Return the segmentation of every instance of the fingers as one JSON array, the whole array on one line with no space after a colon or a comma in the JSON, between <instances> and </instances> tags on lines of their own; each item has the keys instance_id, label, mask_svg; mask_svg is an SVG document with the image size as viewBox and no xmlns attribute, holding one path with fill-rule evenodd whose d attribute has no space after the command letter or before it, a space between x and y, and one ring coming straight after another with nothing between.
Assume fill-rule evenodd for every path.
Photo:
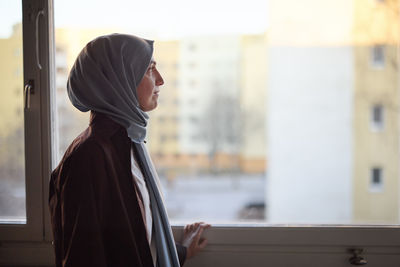
<instances>
[{"instance_id":1,"label":"fingers","mask_svg":"<svg viewBox=\"0 0 400 267\"><path fill-rule=\"evenodd\" d=\"M209 224L207 224L203 222L196 222L198 223L189 224L184 227L184 236L192 238L195 242L197 245L204 230L209 228L212 226Z\"/></svg>"},{"instance_id":2,"label":"fingers","mask_svg":"<svg viewBox=\"0 0 400 267\"><path fill-rule=\"evenodd\" d=\"M197 222L195 223L186 225L184 228L184 234L182 239L182 243L187 249L187 259L191 258L201 251L207 244L208 242L206 238L202 237L202 235L205 229L207 229L211 227L211 225L203 222Z\"/></svg>"},{"instance_id":3,"label":"fingers","mask_svg":"<svg viewBox=\"0 0 400 267\"><path fill-rule=\"evenodd\" d=\"M211 227L211 225L204 222L198 222L191 224L187 224L184 228L185 231L193 231L199 227L200 226L206 229L210 227Z\"/></svg>"},{"instance_id":4,"label":"fingers","mask_svg":"<svg viewBox=\"0 0 400 267\"><path fill-rule=\"evenodd\" d=\"M208 239L201 238L199 244L200 249L202 249L206 246L208 241L206 240Z\"/></svg>"},{"instance_id":5,"label":"fingers","mask_svg":"<svg viewBox=\"0 0 400 267\"><path fill-rule=\"evenodd\" d=\"M201 236L204 230L204 228L200 227L198 227L195 232L195 234L194 238L195 244L198 244Z\"/></svg>"},{"instance_id":6,"label":"fingers","mask_svg":"<svg viewBox=\"0 0 400 267\"><path fill-rule=\"evenodd\" d=\"M186 225L184 228L184 232L185 234L189 232L190 230L189 229L190 225Z\"/></svg>"},{"instance_id":7,"label":"fingers","mask_svg":"<svg viewBox=\"0 0 400 267\"><path fill-rule=\"evenodd\" d=\"M197 244L198 245L200 249L202 249L206 246L207 242L208 241L204 238L202 238L202 235L205 229L207 229L211 227L211 225L207 224L202 224L204 225L199 225L195 232L194 240L195 244Z\"/></svg>"},{"instance_id":8,"label":"fingers","mask_svg":"<svg viewBox=\"0 0 400 267\"><path fill-rule=\"evenodd\" d=\"M204 223L203 226L204 229L207 229L211 227L211 224L208 224Z\"/></svg>"},{"instance_id":9,"label":"fingers","mask_svg":"<svg viewBox=\"0 0 400 267\"><path fill-rule=\"evenodd\" d=\"M192 225L192 231L196 231L199 227L199 226L202 224L198 222L193 224Z\"/></svg>"}]
</instances>

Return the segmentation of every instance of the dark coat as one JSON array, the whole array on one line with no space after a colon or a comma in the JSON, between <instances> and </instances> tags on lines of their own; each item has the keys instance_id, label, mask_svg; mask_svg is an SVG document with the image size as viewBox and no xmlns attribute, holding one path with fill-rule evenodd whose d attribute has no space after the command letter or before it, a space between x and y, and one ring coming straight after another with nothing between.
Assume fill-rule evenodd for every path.
<instances>
[{"instance_id":1,"label":"dark coat","mask_svg":"<svg viewBox=\"0 0 400 267\"><path fill-rule=\"evenodd\" d=\"M92 112L89 127L71 143L60 163L52 173L50 182L49 203L54 240L57 267L66 266L78 267L101 266L117 267L140 266L152 267L153 264L142 214L143 210L141 195L133 178L131 170L130 153L131 141L127 135L126 129L102 114ZM182 265L186 256L186 249L177 244L179 259Z\"/></svg>"}]
</instances>

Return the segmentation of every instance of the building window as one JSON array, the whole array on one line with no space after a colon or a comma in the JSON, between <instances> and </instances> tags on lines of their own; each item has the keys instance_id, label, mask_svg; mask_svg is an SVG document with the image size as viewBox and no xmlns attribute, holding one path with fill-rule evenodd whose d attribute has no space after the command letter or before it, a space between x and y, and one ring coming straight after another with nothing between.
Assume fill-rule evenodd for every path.
<instances>
[{"instance_id":1,"label":"building window","mask_svg":"<svg viewBox=\"0 0 400 267\"><path fill-rule=\"evenodd\" d=\"M190 100L188 101L190 106L192 106L192 107L196 105L197 103L197 99L193 98L190 98L192 99L188 99Z\"/></svg>"},{"instance_id":2,"label":"building window","mask_svg":"<svg viewBox=\"0 0 400 267\"><path fill-rule=\"evenodd\" d=\"M193 116L190 116L189 118L190 122L195 124L199 122L197 121L199 121L197 117Z\"/></svg>"},{"instance_id":3,"label":"building window","mask_svg":"<svg viewBox=\"0 0 400 267\"><path fill-rule=\"evenodd\" d=\"M164 157L164 154L161 152L157 152L156 154L156 158L161 159L165 158Z\"/></svg>"},{"instance_id":4,"label":"building window","mask_svg":"<svg viewBox=\"0 0 400 267\"><path fill-rule=\"evenodd\" d=\"M160 116L158 119L159 123L164 123L166 120L167 119L163 116Z\"/></svg>"},{"instance_id":5,"label":"building window","mask_svg":"<svg viewBox=\"0 0 400 267\"><path fill-rule=\"evenodd\" d=\"M56 70L57 74L63 74L67 73L67 69L64 67L57 67Z\"/></svg>"},{"instance_id":6,"label":"building window","mask_svg":"<svg viewBox=\"0 0 400 267\"><path fill-rule=\"evenodd\" d=\"M382 105L380 104L376 104L372 106L371 111L370 119L371 129L374 131L382 131L384 127L384 109Z\"/></svg>"},{"instance_id":7,"label":"building window","mask_svg":"<svg viewBox=\"0 0 400 267\"><path fill-rule=\"evenodd\" d=\"M197 85L197 81L193 79L192 78L189 82L189 84L192 88L196 86Z\"/></svg>"},{"instance_id":8,"label":"building window","mask_svg":"<svg viewBox=\"0 0 400 267\"><path fill-rule=\"evenodd\" d=\"M370 178L370 191L373 192L381 192L383 189L383 172L382 168L378 167L374 167L371 169Z\"/></svg>"},{"instance_id":9,"label":"building window","mask_svg":"<svg viewBox=\"0 0 400 267\"><path fill-rule=\"evenodd\" d=\"M189 68L192 69L196 68L196 63L194 62L189 62L188 65Z\"/></svg>"},{"instance_id":10,"label":"building window","mask_svg":"<svg viewBox=\"0 0 400 267\"><path fill-rule=\"evenodd\" d=\"M178 116L174 115L172 118L173 122L175 123L179 123L180 119Z\"/></svg>"},{"instance_id":11,"label":"building window","mask_svg":"<svg viewBox=\"0 0 400 267\"><path fill-rule=\"evenodd\" d=\"M160 138L160 142L164 142L167 141L167 136L165 135L161 135Z\"/></svg>"},{"instance_id":12,"label":"building window","mask_svg":"<svg viewBox=\"0 0 400 267\"><path fill-rule=\"evenodd\" d=\"M16 57L20 57L22 54L22 49L21 48L18 48L14 49L14 56Z\"/></svg>"},{"instance_id":13,"label":"building window","mask_svg":"<svg viewBox=\"0 0 400 267\"><path fill-rule=\"evenodd\" d=\"M196 44L192 43L190 45L189 43L188 49L189 51L194 52L197 50Z\"/></svg>"},{"instance_id":14,"label":"building window","mask_svg":"<svg viewBox=\"0 0 400 267\"><path fill-rule=\"evenodd\" d=\"M385 50L383 45L376 45L371 48L371 55L370 53L371 59L371 63L373 67L379 68L383 68L385 63Z\"/></svg>"}]
</instances>

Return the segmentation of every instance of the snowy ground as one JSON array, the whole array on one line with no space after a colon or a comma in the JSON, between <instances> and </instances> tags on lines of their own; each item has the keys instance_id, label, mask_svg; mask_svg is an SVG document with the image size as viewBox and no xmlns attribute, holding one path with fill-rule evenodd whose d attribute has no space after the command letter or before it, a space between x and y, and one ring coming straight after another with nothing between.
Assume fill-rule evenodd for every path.
<instances>
[{"instance_id":1,"label":"snowy ground","mask_svg":"<svg viewBox=\"0 0 400 267\"><path fill-rule=\"evenodd\" d=\"M264 220L265 206L265 177L262 175L243 175L239 176L207 176L185 177L178 178L168 184L161 176L160 178L163 185L164 194L169 216L172 222L190 222L199 220L210 222L228 223L251 220Z\"/></svg>"}]
</instances>

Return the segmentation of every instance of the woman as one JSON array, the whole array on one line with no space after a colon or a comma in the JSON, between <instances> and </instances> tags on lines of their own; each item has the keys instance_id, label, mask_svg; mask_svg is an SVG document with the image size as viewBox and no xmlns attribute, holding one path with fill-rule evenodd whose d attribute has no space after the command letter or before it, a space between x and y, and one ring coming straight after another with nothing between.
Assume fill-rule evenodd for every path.
<instances>
[{"instance_id":1,"label":"woman","mask_svg":"<svg viewBox=\"0 0 400 267\"><path fill-rule=\"evenodd\" d=\"M57 266L180 266L187 259L194 255L206 245L206 240L201 238L202 231L210 225L199 223L186 226L182 245L175 244L159 188L159 180L144 144L148 117L146 112L156 108L160 86L164 83L153 58L153 41L146 40L133 36L121 34L113 34L100 37L92 41L82 50L70 72L67 86L69 98L74 106L84 112L91 110L90 126L72 142L60 163L51 175L49 201L53 231Z\"/></svg>"}]
</instances>

